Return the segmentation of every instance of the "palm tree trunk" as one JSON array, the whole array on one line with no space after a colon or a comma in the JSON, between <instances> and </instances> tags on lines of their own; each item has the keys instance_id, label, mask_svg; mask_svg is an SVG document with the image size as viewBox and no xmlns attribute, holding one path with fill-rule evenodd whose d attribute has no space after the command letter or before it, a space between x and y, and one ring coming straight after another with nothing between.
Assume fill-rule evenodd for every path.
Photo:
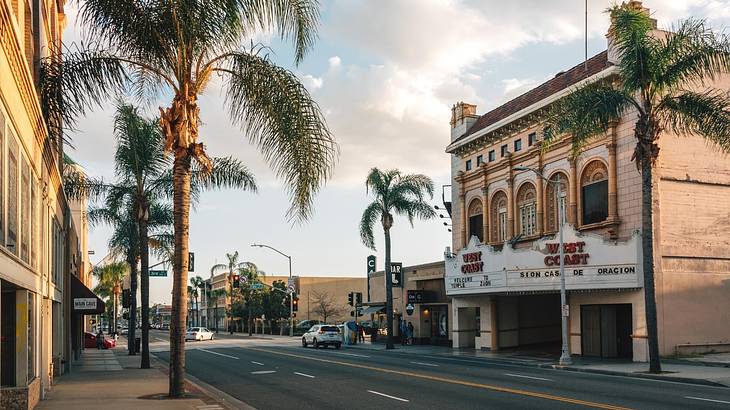
<instances>
[{"instance_id":1,"label":"palm tree trunk","mask_svg":"<svg viewBox=\"0 0 730 410\"><path fill-rule=\"evenodd\" d=\"M248 301L248 307L247 311L248 315L248 319L247 324L248 322L248 332L249 336L252 336L252 316L251 309L252 311L251 301L251 297L249 294Z\"/></svg>"},{"instance_id":2,"label":"palm tree trunk","mask_svg":"<svg viewBox=\"0 0 730 410\"><path fill-rule=\"evenodd\" d=\"M392 289L392 276L390 272L391 258L391 241L389 228L384 227L385 241L385 265L384 269L386 280L386 303L387 325L387 330L386 349L394 349L393 336L393 309L392 296L393 298Z\"/></svg>"},{"instance_id":3,"label":"palm tree trunk","mask_svg":"<svg viewBox=\"0 0 730 410\"><path fill-rule=\"evenodd\" d=\"M148 224L146 215L149 209L145 209L142 216L138 221L140 241L141 275L141 299L142 309L141 352L141 368L146 369L150 368L149 344L149 254L148 231Z\"/></svg>"},{"instance_id":4,"label":"palm tree trunk","mask_svg":"<svg viewBox=\"0 0 730 410\"><path fill-rule=\"evenodd\" d=\"M130 303L128 325L128 333L127 337L128 341L128 347L129 355L135 355L136 323L137 304L136 300L137 290L137 267L136 258L133 257L128 259L128 263L130 267Z\"/></svg>"},{"instance_id":5,"label":"palm tree trunk","mask_svg":"<svg viewBox=\"0 0 730 410\"><path fill-rule=\"evenodd\" d=\"M175 398L184 395L185 367L185 343L184 339L187 311L188 254L190 193L191 171L191 157L186 153L176 152L173 170L174 188L173 198L174 214L174 247L173 268L174 272L170 334L169 396Z\"/></svg>"},{"instance_id":6,"label":"palm tree trunk","mask_svg":"<svg viewBox=\"0 0 730 410\"><path fill-rule=\"evenodd\" d=\"M642 242L643 264L645 308L649 354L649 371L652 373L661 373L658 337L657 312L655 293L653 250L652 193L652 165L649 158L643 158L641 163L642 173Z\"/></svg>"}]
</instances>

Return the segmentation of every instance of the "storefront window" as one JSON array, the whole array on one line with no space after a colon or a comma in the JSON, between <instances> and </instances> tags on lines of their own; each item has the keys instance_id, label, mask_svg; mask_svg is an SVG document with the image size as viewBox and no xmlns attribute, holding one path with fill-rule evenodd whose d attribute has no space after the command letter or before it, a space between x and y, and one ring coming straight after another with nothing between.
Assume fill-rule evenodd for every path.
<instances>
[{"instance_id":1,"label":"storefront window","mask_svg":"<svg viewBox=\"0 0 730 410\"><path fill-rule=\"evenodd\" d=\"M601 222L607 218L608 212L608 188L607 171L605 166L601 161L595 160L590 163L584 170L581 180L581 186L582 224L586 225Z\"/></svg>"},{"instance_id":2,"label":"storefront window","mask_svg":"<svg viewBox=\"0 0 730 410\"><path fill-rule=\"evenodd\" d=\"M535 187L530 183L525 183L520 188L517 196L518 200L520 224L520 233L525 236L535 235L536 231L536 198Z\"/></svg>"},{"instance_id":3,"label":"storefront window","mask_svg":"<svg viewBox=\"0 0 730 410\"><path fill-rule=\"evenodd\" d=\"M18 255L18 183L19 171L18 146L13 135L9 134L7 139L8 141L8 181L8 229L6 245L12 253Z\"/></svg>"}]
</instances>

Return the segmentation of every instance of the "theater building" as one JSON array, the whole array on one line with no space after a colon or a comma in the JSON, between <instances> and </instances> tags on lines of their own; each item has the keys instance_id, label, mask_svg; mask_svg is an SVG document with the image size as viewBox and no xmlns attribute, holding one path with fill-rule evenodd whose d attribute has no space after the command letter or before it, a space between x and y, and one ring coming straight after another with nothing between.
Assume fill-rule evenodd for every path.
<instances>
[{"instance_id":1,"label":"theater building","mask_svg":"<svg viewBox=\"0 0 730 410\"><path fill-rule=\"evenodd\" d=\"M561 325L558 231L560 207L565 211L565 253L570 346L572 355L630 358L635 361L648 361L642 272L641 231L641 178L632 157L636 141L633 132L636 114L630 111L591 142L577 158L571 159L569 135L546 150L541 149L542 122L549 105L585 83L618 77L609 37L607 50L597 55L483 115L476 115L476 106L461 102L452 107L451 142L447 148L452 160L453 249L446 251L445 289L452 302L454 347L496 350L533 347L559 352ZM665 132L660 140L660 154L654 171L653 236L660 354L730 350L730 232L730 158L699 137L671 135ZM532 172L515 170L519 165L539 170L546 179L563 181L567 187L558 198L555 187ZM719 77L714 87L729 89L728 77Z\"/></svg>"}]
</instances>

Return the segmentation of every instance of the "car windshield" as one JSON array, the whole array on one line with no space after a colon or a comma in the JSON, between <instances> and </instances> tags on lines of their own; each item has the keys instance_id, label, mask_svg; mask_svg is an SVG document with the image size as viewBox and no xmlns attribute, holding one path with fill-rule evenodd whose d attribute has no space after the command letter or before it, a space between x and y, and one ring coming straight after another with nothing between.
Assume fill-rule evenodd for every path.
<instances>
[{"instance_id":1,"label":"car windshield","mask_svg":"<svg viewBox=\"0 0 730 410\"><path fill-rule=\"evenodd\" d=\"M322 331L327 332L339 332L339 329L335 326L322 326Z\"/></svg>"}]
</instances>

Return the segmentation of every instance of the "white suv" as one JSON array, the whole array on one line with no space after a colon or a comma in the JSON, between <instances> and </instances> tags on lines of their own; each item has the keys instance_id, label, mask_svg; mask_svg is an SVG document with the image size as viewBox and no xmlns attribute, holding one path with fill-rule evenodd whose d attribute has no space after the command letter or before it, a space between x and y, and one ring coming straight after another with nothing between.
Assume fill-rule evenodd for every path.
<instances>
[{"instance_id":1,"label":"white suv","mask_svg":"<svg viewBox=\"0 0 730 410\"><path fill-rule=\"evenodd\" d=\"M188 329L185 336L185 340L193 340L197 341L208 340L214 340L214 333L206 328L198 327L194 327L189 329Z\"/></svg>"},{"instance_id":2,"label":"white suv","mask_svg":"<svg viewBox=\"0 0 730 410\"><path fill-rule=\"evenodd\" d=\"M310 344L317 348L321 346L333 345L336 349L340 349L342 344L342 339L339 328L334 325L314 325L302 336L302 346L306 347Z\"/></svg>"}]
</instances>

